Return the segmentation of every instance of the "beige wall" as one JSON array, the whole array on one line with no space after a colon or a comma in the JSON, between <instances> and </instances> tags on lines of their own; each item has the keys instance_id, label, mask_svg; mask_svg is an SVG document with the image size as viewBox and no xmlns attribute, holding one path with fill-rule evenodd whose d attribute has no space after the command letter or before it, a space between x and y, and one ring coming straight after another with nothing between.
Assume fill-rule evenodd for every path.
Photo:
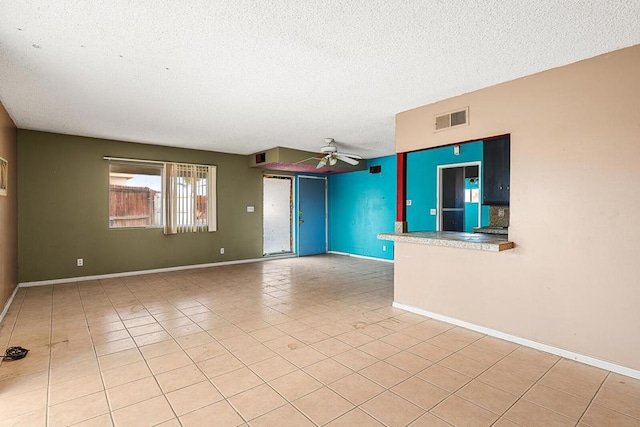
<instances>
[{"instance_id":1,"label":"beige wall","mask_svg":"<svg viewBox=\"0 0 640 427\"><path fill-rule=\"evenodd\" d=\"M640 118L640 49L638 45L574 64L502 84L398 114L396 120L396 152L405 152L507 133L511 133L511 201L509 238L516 243L516 250L494 253L406 244L396 244L395 301L631 368L640 371L640 334L635 332L640 322ZM470 108L470 126L437 133L432 132L433 115L466 106Z\"/></svg>"},{"instance_id":2,"label":"beige wall","mask_svg":"<svg viewBox=\"0 0 640 427\"><path fill-rule=\"evenodd\" d=\"M16 143L16 127L1 103L0 106L0 156L8 161L9 167L8 187L7 196L0 196L0 313L17 285L17 195L16 174L17 166Z\"/></svg>"}]
</instances>

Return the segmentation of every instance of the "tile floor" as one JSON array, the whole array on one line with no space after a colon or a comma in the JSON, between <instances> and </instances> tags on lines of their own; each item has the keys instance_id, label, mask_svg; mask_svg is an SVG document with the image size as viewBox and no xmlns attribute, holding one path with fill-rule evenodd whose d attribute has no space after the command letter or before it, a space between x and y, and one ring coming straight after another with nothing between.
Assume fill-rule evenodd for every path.
<instances>
[{"instance_id":1,"label":"tile floor","mask_svg":"<svg viewBox=\"0 0 640 427\"><path fill-rule=\"evenodd\" d=\"M26 359L0 364L0 426L153 426L311 426L318 425L341 426L640 426L640 381L628 378L392 308L393 264L325 254L317 257L280 259L267 262L20 289L0 328L0 346L21 345L31 350Z\"/></svg>"}]
</instances>

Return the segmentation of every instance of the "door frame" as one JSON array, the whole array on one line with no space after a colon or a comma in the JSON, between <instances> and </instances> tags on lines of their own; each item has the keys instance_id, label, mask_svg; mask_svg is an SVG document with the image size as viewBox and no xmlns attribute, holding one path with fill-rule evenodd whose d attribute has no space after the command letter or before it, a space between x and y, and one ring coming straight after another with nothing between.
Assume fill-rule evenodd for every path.
<instances>
[{"instance_id":1,"label":"door frame","mask_svg":"<svg viewBox=\"0 0 640 427\"><path fill-rule=\"evenodd\" d=\"M482 176L482 161L472 161L470 162L456 163L439 165L437 166L436 193L436 231L442 231L442 221L443 217L442 212L442 170L451 168L471 166L478 166L479 190L482 195L482 187L483 183L481 178ZM482 223L481 219L482 219L481 198L479 203L480 205L478 211L478 226L480 227Z\"/></svg>"},{"instance_id":2,"label":"door frame","mask_svg":"<svg viewBox=\"0 0 640 427\"><path fill-rule=\"evenodd\" d=\"M289 216L290 224L290 251L286 252L270 254L264 254L264 218L263 216L263 257L274 257L282 255L290 255L295 253L295 229L294 225L295 193L296 184L294 175L267 173L263 173L262 179L263 181L263 202L262 211L264 217L264 180L266 178L289 179L291 180L290 198L289 202L290 204L290 212Z\"/></svg>"},{"instance_id":3,"label":"door frame","mask_svg":"<svg viewBox=\"0 0 640 427\"><path fill-rule=\"evenodd\" d=\"M326 176L308 175L296 175L295 186L295 200L294 205L295 213L294 217L295 225L295 234L294 238L295 242L295 254L299 257L299 235L300 221L299 214L300 210L299 201L300 196L299 191L300 187L299 182L300 178L307 179L317 179L324 180L324 204L325 208L324 217L325 226L324 224L325 236L324 240L325 254L328 250L328 185L328 181Z\"/></svg>"}]
</instances>

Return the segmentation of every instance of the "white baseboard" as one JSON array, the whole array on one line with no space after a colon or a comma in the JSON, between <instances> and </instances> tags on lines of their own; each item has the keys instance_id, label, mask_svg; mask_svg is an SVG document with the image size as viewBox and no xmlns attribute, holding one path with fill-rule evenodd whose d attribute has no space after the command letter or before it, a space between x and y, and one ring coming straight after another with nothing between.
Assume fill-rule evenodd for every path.
<instances>
[{"instance_id":1,"label":"white baseboard","mask_svg":"<svg viewBox=\"0 0 640 427\"><path fill-rule=\"evenodd\" d=\"M438 320L478 332L484 334L549 353L599 368L637 379L640 379L640 370L637 370L588 356L545 344L477 325L471 323L447 316L399 303L394 301L393 307Z\"/></svg>"},{"instance_id":2,"label":"white baseboard","mask_svg":"<svg viewBox=\"0 0 640 427\"><path fill-rule=\"evenodd\" d=\"M390 260L381 258L366 256L353 254L344 252L333 251L329 251L326 253L358 258L376 261L386 262L390 263L394 263L394 260Z\"/></svg>"},{"instance_id":3,"label":"white baseboard","mask_svg":"<svg viewBox=\"0 0 640 427\"><path fill-rule=\"evenodd\" d=\"M13 292L7 301L1 313L0 314L0 323L2 322L8 310L12 303L14 298L17 293L19 286L16 286Z\"/></svg>"},{"instance_id":4,"label":"white baseboard","mask_svg":"<svg viewBox=\"0 0 640 427\"><path fill-rule=\"evenodd\" d=\"M294 255L286 255L284 256L273 256L261 258L229 261L201 264L179 266L155 269L123 272L98 275L75 277L29 282L23 282L19 283L19 287L27 287L51 285L65 283L105 279L159 273L184 270L204 268L221 266L239 264L260 262L277 259L294 257Z\"/></svg>"}]
</instances>

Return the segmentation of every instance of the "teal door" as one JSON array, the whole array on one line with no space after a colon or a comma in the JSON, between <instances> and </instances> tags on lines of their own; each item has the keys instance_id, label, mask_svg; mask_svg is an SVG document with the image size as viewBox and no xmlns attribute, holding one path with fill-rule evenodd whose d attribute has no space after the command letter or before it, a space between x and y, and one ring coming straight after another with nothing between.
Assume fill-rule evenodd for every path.
<instances>
[{"instance_id":1,"label":"teal door","mask_svg":"<svg viewBox=\"0 0 640 427\"><path fill-rule=\"evenodd\" d=\"M322 177L310 177L298 176L298 256L304 256L325 253L327 248L326 239L327 232L326 225L326 178Z\"/></svg>"}]
</instances>

